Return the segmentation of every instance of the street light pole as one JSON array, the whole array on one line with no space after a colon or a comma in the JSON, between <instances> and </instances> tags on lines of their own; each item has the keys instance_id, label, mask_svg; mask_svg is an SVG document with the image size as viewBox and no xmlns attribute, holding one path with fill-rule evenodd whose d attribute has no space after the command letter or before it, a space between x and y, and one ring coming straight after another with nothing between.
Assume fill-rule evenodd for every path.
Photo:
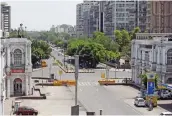
<instances>
[{"instance_id":1,"label":"street light pole","mask_svg":"<svg viewBox=\"0 0 172 116\"><path fill-rule=\"evenodd\" d=\"M77 101L78 94L77 96L78 92L78 80L79 66L79 56L77 54L75 57L75 83L76 81L75 90L75 107L77 104L78 99Z\"/></svg>"}]
</instances>

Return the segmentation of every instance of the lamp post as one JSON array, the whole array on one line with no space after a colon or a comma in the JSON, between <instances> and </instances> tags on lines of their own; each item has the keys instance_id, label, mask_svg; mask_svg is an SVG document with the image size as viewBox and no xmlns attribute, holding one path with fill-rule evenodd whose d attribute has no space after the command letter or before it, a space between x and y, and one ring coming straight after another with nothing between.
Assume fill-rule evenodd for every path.
<instances>
[{"instance_id":1,"label":"lamp post","mask_svg":"<svg viewBox=\"0 0 172 116\"><path fill-rule=\"evenodd\" d=\"M76 81L75 90L75 107L77 105L77 101L79 100L77 100L78 94L78 80L79 66L79 56L77 54L75 57L75 83Z\"/></svg>"}]
</instances>

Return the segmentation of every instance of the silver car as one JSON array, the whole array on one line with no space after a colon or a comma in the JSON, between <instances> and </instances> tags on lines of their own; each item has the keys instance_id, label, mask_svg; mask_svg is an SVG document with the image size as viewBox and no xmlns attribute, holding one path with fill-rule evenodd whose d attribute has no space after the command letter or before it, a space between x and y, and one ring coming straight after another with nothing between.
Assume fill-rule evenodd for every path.
<instances>
[{"instance_id":1,"label":"silver car","mask_svg":"<svg viewBox=\"0 0 172 116\"><path fill-rule=\"evenodd\" d=\"M138 106L139 107L145 107L145 100L142 98L137 97L136 99L135 97L134 105Z\"/></svg>"}]
</instances>

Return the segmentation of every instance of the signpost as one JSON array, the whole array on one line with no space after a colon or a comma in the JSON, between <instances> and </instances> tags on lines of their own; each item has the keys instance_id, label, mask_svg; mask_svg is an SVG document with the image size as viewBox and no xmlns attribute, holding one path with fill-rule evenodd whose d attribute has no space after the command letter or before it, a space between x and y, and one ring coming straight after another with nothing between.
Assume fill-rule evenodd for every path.
<instances>
[{"instance_id":1,"label":"signpost","mask_svg":"<svg viewBox=\"0 0 172 116\"><path fill-rule=\"evenodd\" d=\"M76 83L75 90L75 107L77 104L77 95L78 83L78 79L79 65L79 56L77 54L75 57L75 79Z\"/></svg>"}]
</instances>

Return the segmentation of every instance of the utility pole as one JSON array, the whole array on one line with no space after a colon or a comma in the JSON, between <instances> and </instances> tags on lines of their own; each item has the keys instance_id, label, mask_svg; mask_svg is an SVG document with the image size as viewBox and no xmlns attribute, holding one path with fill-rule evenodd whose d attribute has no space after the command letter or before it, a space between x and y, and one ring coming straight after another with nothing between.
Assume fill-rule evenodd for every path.
<instances>
[{"instance_id":1,"label":"utility pole","mask_svg":"<svg viewBox=\"0 0 172 116\"><path fill-rule=\"evenodd\" d=\"M75 90L75 107L77 104L78 98L77 100L78 94L77 96L78 92L78 80L79 66L79 56L77 54L75 57L75 83L76 81Z\"/></svg>"}]
</instances>

